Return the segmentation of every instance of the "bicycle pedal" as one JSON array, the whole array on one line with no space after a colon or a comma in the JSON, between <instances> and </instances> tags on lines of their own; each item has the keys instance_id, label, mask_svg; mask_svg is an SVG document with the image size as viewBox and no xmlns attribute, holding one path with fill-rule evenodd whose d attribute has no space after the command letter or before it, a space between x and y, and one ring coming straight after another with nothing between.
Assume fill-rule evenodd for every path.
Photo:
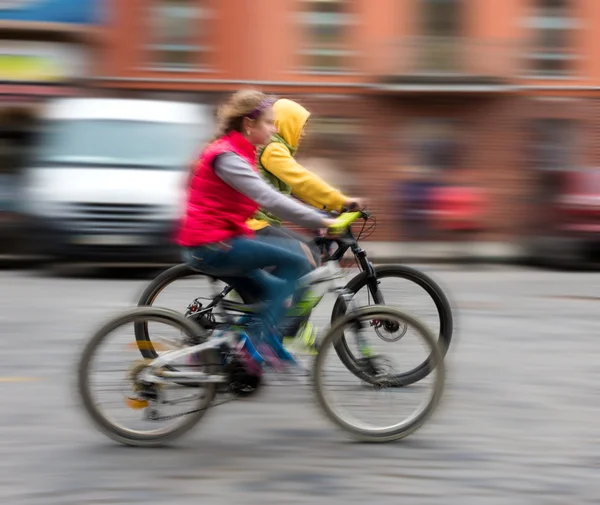
<instances>
[{"instance_id":1,"label":"bicycle pedal","mask_svg":"<svg viewBox=\"0 0 600 505\"><path fill-rule=\"evenodd\" d=\"M136 398L132 397L127 397L126 400L126 404L130 409L134 410L138 410L143 409L148 407L149 403L149 401L145 399Z\"/></svg>"}]
</instances>

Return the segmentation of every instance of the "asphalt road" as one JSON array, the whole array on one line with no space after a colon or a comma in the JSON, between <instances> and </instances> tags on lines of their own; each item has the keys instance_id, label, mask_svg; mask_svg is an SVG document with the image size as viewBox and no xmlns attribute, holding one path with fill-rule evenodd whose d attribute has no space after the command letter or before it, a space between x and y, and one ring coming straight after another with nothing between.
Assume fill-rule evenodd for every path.
<instances>
[{"instance_id":1,"label":"asphalt road","mask_svg":"<svg viewBox=\"0 0 600 505\"><path fill-rule=\"evenodd\" d=\"M83 343L104 319L133 304L149 279L99 276L83 278L45 276L28 272L0 271L0 502L8 505L131 504L294 504L298 503L457 504L600 504L600 274L556 273L503 267L472 270L426 267L450 294L456 314L456 337L447 359L448 379L444 401L428 425L403 442L381 445L360 444L349 440L318 411L308 389L267 386L259 397L215 408L188 436L163 449L138 449L119 446L95 430L80 409L74 391L74 367ZM323 324L330 305L322 304L314 318Z\"/></svg>"}]
</instances>

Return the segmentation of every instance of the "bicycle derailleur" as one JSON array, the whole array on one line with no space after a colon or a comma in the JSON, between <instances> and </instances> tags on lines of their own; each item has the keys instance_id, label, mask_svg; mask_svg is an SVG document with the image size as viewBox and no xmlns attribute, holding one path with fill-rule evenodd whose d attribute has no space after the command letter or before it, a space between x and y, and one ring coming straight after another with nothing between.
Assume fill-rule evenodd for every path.
<instances>
[{"instance_id":1,"label":"bicycle derailleur","mask_svg":"<svg viewBox=\"0 0 600 505\"><path fill-rule=\"evenodd\" d=\"M144 416L149 420L157 420L159 417L159 412L156 406L160 403L162 397L162 393L160 384L152 383L140 380L139 376L151 360L140 360L133 365L129 372L128 377L132 384L132 393L126 397L126 403L128 407L134 410L138 410L145 409Z\"/></svg>"}]
</instances>

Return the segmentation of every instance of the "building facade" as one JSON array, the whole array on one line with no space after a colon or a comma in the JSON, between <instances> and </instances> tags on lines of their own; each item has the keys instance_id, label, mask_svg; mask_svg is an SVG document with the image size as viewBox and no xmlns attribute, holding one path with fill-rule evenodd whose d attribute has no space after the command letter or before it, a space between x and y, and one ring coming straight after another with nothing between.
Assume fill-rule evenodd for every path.
<instances>
[{"instance_id":1,"label":"building facade","mask_svg":"<svg viewBox=\"0 0 600 505\"><path fill-rule=\"evenodd\" d=\"M600 25L600 2L591 0L110 0L102 47L103 55L88 86L116 96L149 96L217 103L224 95L245 85L299 100L313 112L307 143L299 154L354 194L367 196L379 223L372 240L433 240L436 236L429 223L407 207L422 188L443 183L467 183L483 189L486 199L480 240L518 240L536 227L540 205L552 190L547 174L574 167L600 167L600 50L594 28Z\"/></svg>"}]
</instances>

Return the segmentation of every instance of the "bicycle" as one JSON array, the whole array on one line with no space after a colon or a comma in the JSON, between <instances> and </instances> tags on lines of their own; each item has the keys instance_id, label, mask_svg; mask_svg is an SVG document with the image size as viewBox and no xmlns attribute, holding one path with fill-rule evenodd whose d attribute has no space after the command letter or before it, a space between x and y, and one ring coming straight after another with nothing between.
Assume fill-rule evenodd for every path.
<instances>
[{"instance_id":1,"label":"bicycle","mask_svg":"<svg viewBox=\"0 0 600 505\"><path fill-rule=\"evenodd\" d=\"M118 315L103 325L86 345L78 364L78 390L84 407L94 424L110 438L125 445L144 446L160 445L180 437L198 423L209 408L241 397L248 396L256 391L256 375L249 372L248 362L243 353L248 351L251 356L264 356L262 366L278 368L273 364L285 362L288 369L302 366L274 336L265 336L257 342L245 331L265 307L261 304L249 305L241 304L238 308L243 311L242 320L230 320L229 324L239 331L227 331L222 327L218 336L177 311L154 307L137 307ZM349 435L360 440L374 442L388 442L404 438L423 426L438 406L445 386L445 372L443 356L435 337L425 325L414 317L392 307L378 305L369 307L359 307L348 312L333 322L323 339L310 372L317 402L327 417ZM349 331L355 331L359 349L365 349L361 344L363 332L382 323L403 327L405 336L409 327L413 327L428 349L426 362L431 373L436 372L432 391L417 411L402 421L380 427L367 426L364 422L342 415L333 403L325 388L324 365L331 348L335 349ZM181 426L169 429L143 431L121 427L102 414L91 393L89 373L94 356L111 332L127 323L139 324L140 320L161 322L174 327L183 335L182 348L166 352L155 358L143 360L133 366L128 374L131 394L127 396L126 403L131 409L144 411L143 424L187 417ZM377 391L389 387L400 393L409 389L397 389L397 376L390 364L377 355L367 352L353 366L364 368L364 373ZM327 291L335 292L344 299L348 307L353 305L353 292L343 284L344 273L337 262L332 261L311 272L302 281L306 283L317 283ZM161 415L161 408L194 398L191 394L181 399L169 399L170 388L174 386L200 389L203 395L193 399L198 403L194 408L175 415ZM257 344L266 344L275 357L273 362L265 353L259 355ZM214 404L217 393L230 396L225 400ZM135 339L135 345L141 351L147 341ZM206 371L184 371L186 367L201 368ZM230 303L226 311L236 310ZM363 391L359 385L356 394ZM372 407L367 411L372 417Z\"/></svg>"},{"instance_id":2,"label":"bicycle","mask_svg":"<svg viewBox=\"0 0 600 505\"><path fill-rule=\"evenodd\" d=\"M416 269L402 265L374 265L368 260L367 253L359 244L359 239L364 238L375 229L376 220L366 210L342 214L347 221L346 233L336 238L328 237L316 237L314 241L321 251L323 264L330 262L339 263L348 251L352 253L360 272L348 281L346 286L355 296L366 286L368 290L368 299L378 305L385 305L385 299L380 287L381 280L387 278L405 279L424 289L434 302L439 318L439 328L438 343L444 357L449 348L453 332L453 316L450 304L443 291L434 280L424 273ZM140 296L137 303L138 307L151 306L162 291L168 286L181 279L202 274L195 271L185 264L179 264L172 267L158 275L146 288ZM221 324L212 312L214 307L233 292L231 285L226 287L208 298L208 302L203 304L201 296L196 298L186 307L185 316L200 322L201 326L208 328L216 328ZM368 377L356 363L357 359L348 345L345 338L342 338L335 349L341 361L362 379L368 381ZM423 362L411 369L398 374L397 383L403 385L409 385L422 379L430 373L427 362ZM148 342L140 351L145 359L154 359L159 355L152 345L147 324L140 323L135 326L136 340ZM332 323L346 313L346 302L342 297L338 297L334 304L330 321ZM380 327L380 338L386 339L384 332L391 335L400 329L392 323ZM352 223L359 219L363 219L363 227L356 237L351 228ZM321 301L322 297L314 296L305 310L312 311ZM236 293L244 304L252 304L253 300L246 293ZM206 276L212 284L216 285L215 279ZM372 226L365 231L368 222L372 222Z\"/></svg>"}]
</instances>

